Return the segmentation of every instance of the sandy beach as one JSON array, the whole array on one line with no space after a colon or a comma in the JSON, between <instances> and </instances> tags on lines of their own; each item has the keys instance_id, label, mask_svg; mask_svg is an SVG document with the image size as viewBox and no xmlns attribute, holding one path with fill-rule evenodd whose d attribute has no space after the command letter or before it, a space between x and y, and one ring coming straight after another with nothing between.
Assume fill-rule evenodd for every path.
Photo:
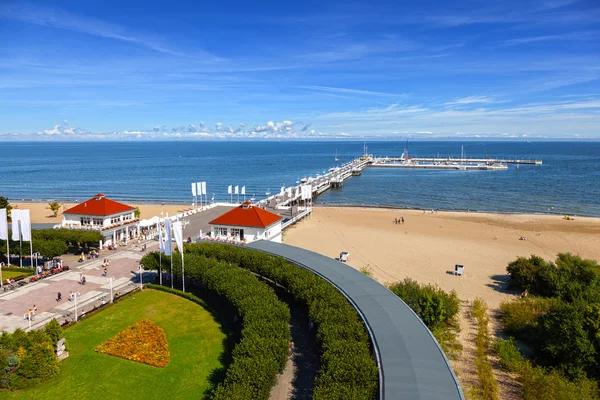
<instances>
[{"instance_id":1,"label":"sandy beach","mask_svg":"<svg viewBox=\"0 0 600 400\"><path fill-rule=\"evenodd\" d=\"M570 252L586 258L600 260L600 218L577 217L569 222L558 215L496 214L480 213L450 212L424 213L417 210L395 210L371 208L315 207L312 216L284 232L284 243L305 248L333 258L338 257L341 251L348 251L350 255L348 265L358 269L366 267L372 270L374 278L383 283L397 281L409 277L421 283L435 284L446 290L455 290L461 300L472 300L478 297L483 298L491 308L497 308L502 300L513 295L505 290L507 278L506 265L517 257L535 254L553 261L559 252ZM456 264L464 264L464 276L460 277L450 274ZM394 223L394 218L405 218L404 225ZM528 240L519 240L523 236Z\"/></svg>"},{"instance_id":2,"label":"sandy beach","mask_svg":"<svg viewBox=\"0 0 600 400\"><path fill-rule=\"evenodd\" d=\"M26 209L30 209L31 219L32 223L60 223L63 219L62 212L76 205L76 203L61 203L61 207L57 217L53 217L53 213L49 208L48 203L30 202L12 202L11 200L10 204L13 208ZM191 209L190 205L180 204L181 205L167 204L163 206L160 204L138 204L126 202L129 205L140 208L140 219L148 219L154 216L160 216L162 210L166 214L172 215Z\"/></svg>"}]
</instances>

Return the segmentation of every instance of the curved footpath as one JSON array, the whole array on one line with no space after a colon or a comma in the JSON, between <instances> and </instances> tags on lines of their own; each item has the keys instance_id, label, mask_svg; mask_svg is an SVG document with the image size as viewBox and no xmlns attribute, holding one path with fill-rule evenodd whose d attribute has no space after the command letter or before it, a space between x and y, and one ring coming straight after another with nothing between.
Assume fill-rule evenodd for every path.
<instances>
[{"instance_id":1,"label":"curved footpath","mask_svg":"<svg viewBox=\"0 0 600 400\"><path fill-rule=\"evenodd\" d=\"M246 247L283 257L293 263L309 270L324 278L335 286L345 295L358 311L368 328L375 349L380 378L380 399L464 399L459 383L445 355L426 326L402 300L382 285L361 272L345 264L313 252L288 245L266 241L260 241L249 244Z\"/></svg>"}]
</instances>

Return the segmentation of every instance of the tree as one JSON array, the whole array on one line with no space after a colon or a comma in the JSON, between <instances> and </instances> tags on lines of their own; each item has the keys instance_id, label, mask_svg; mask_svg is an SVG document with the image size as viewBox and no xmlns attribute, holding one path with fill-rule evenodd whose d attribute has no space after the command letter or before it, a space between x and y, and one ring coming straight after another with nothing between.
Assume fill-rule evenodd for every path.
<instances>
[{"instance_id":1,"label":"tree","mask_svg":"<svg viewBox=\"0 0 600 400\"><path fill-rule=\"evenodd\" d=\"M141 214L141 212L139 208L140 207L135 207L134 211L134 215L136 219L139 219Z\"/></svg>"},{"instance_id":2,"label":"tree","mask_svg":"<svg viewBox=\"0 0 600 400\"><path fill-rule=\"evenodd\" d=\"M0 196L0 209L6 208L7 209L8 219L9 223L11 220L10 214L12 207L12 205L11 207L8 200L6 197Z\"/></svg>"},{"instance_id":3,"label":"tree","mask_svg":"<svg viewBox=\"0 0 600 400\"><path fill-rule=\"evenodd\" d=\"M50 209L53 211L53 215L55 218L58 214L59 209L60 211L60 204L57 202L56 201L49 203L49 205Z\"/></svg>"}]
</instances>

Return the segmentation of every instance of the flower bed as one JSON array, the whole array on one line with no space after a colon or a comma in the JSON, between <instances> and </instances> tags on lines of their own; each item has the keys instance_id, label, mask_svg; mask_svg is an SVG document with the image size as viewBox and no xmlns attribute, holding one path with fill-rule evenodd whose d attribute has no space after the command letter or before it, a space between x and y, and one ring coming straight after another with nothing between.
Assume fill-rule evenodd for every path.
<instances>
[{"instance_id":1,"label":"flower bed","mask_svg":"<svg viewBox=\"0 0 600 400\"><path fill-rule=\"evenodd\" d=\"M95 351L138 362L162 368L166 366L169 360L170 355L164 330L150 320L142 319L132 326L126 329L111 339L96 347Z\"/></svg>"}]
</instances>

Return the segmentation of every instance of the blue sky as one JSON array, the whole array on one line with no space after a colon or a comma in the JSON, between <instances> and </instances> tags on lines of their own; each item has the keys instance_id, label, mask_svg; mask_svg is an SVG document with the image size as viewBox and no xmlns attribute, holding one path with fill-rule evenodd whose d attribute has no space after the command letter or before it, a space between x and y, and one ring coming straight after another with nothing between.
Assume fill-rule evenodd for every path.
<instances>
[{"instance_id":1,"label":"blue sky","mask_svg":"<svg viewBox=\"0 0 600 400\"><path fill-rule=\"evenodd\" d=\"M600 138L600 4L593 0L475 1L365 2L222 2L82 1L13 2L0 0L0 139L50 138L55 139L73 138L272 137L531 137Z\"/></svg>"}]
</instances>

